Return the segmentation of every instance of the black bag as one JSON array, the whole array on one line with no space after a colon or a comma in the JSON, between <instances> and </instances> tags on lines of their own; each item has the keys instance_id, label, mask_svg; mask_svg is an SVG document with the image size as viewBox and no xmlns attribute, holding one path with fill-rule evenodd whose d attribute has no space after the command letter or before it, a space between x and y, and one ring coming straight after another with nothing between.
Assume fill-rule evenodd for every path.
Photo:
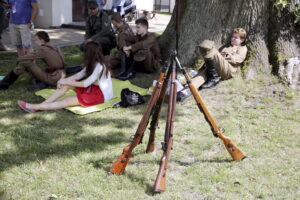
<instances>
[{"instance_id":1,"label":"black bag","mask_svg":"<svg viewBox=\"0 0 300 200\"><path fill-rule=\"evenodd\" d=\"M120 106L123 107L127 107L129 106L143 104L144 102L144 97L139 94L130 90L127 88L126 88L121 91L121 99Z\"/></svg>"}]
</instances>

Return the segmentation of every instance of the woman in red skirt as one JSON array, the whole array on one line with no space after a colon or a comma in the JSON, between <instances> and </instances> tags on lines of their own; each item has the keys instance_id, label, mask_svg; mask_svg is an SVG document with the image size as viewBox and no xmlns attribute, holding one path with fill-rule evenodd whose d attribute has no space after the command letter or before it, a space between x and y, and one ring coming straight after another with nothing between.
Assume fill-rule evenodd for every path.
<instances>
[{"instance_id":1,"label":"woman in red skirt","mask_svg":"<svg viewBox=\"0 0 300 200\"><path fill-rule=\"evenodd\" d=\"M18 105L24 110L28 112L35 112L39 110L52 110L64 108L70 106L75 106L80 105L86 107L95 105L103 103L109 101L113 97L113 93L111 77L110 69L105 65L104 58L102 51L100 47L97 43L93 42L89 42L86 46L84 57L84 67L81 71L74 75L67 78L62 77L58 82L57 89L48 99L43 102L39 104L33 104L27 103L23 101L18 100ZM66 97L65 99L57 101L57 99L65 94L69 89L74 89L76 93L76 96Z\"/></svg>"}]
</instances>

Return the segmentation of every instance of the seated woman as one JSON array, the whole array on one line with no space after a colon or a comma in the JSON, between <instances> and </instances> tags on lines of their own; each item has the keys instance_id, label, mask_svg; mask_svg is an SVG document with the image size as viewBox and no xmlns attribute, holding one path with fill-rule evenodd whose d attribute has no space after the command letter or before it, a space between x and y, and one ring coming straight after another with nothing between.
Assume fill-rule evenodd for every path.
<instances>
[{"instance_id":1,"label":"seated woman","mask_svg":"<svg viewBox=\"0 0 300 200\"><path fill-rule=\"evenodd\" d=\"M67 78L61 78L58 82L57 89L48 99L43 102L39 104L32 104L24 102L19 100L18 104L24 111L29 112L34 112L40 110L52 110L64 108L69 106L73 106L80 105L86 107L95 105L103 103L109 101L113 96L113 92L110 69L105 63L101 48L97 43L92 41L86 44L86 50L84 53L84 67L81 71L74 75ZM55 101L60 97L64 95L69 89L74 89L76 93L76 96L67 97L60 101Z\"/></svg>"},{"instance_id":2,"label":"seated woman","mask_svg":"<svg viewBox=\"0 0 300 200\"><path fill-rule=\"evenodd\" d=\"M25 55L18 58L16 67L7 75L5 77L0 83L0 90L4 90L8 89L10 85L14 83L17 80L18 76L26 72L30 74L32 78L38 82L43 83L38 85L44 85L44 87L39 87L35 89L42 89L48 85L56 86L58 80L64 75L64 71L65 63L63 54L60 49L50 44L50 39L48 34L44 31L40 31L35 34L35 42L40 48L35 51ZM38 66L34 61L40 59L46 64L45 70Z\"/></svg>"}]
</instances>

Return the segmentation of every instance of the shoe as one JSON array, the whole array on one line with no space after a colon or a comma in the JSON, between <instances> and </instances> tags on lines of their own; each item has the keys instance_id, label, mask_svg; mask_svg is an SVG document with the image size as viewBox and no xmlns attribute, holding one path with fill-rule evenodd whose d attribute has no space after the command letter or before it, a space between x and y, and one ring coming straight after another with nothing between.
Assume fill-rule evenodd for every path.
<instances>
[{"instance_id":1,"label":"shoe","mask_svg":"<svg viewBox=\"0 0 300 200\"><path fill-rule=\"evenodd\" d=\"M221 78L218 73L217 70L217 65L214 59L213 58L211 59L205 59L205 63L207 68L207 80L203 85L199 87L200 91L202 89L206 89L211 88L215 86L220 82Z\"/></svg>"},{"instance_id":2,"label":"shoe","mask_svg":"<svg viewBox=\"0 0 300 200\"><path fill-rule=\"evenodd\" d=\"M132 72L128 72L123 75L119 77L118 78L118 79L126 81L124 80L128 80L135 77L135 71L130 71Z\"/></svg>"},{"instance_id":3,"label":"shoe","mask_svg":"<svg viewBox=\"0 0 300 200\"><path fill-rule=\"evenodd\" d=\"M204 89L208 89L213 87L217 85L220 81L221 78L219 77L214 77L216 78L210 79L204 83L204 84L199 87L200 90Z\"/></svg>"},{"instance_id":4,"label":"shoe","mask_svg":"<svg viewBox=\"0 0 300 200\"><path fill-rule=\"evenodd\" d=\"M12 84L18 79L18 75L13 72L15 71L12 71L8 73L0 82L0 90L7 90L11 84Z\"/></svg>"},{"instance_id":5,"label":"shoe","mask_svg":"<svg viewBox=\"0 0 300 200\"><path fill-rule=\"evenodd\" d=\"M49 86L47 84L41 81L36 79L32 79L33 89L34 92L47 88Z\"/></svg>"},{"instance_id":6,"label":"shoe","mask_svg":"<svg viewBox=\"0 0 300 200\"><path fill-rule=\"evenodd\" d=\"M177 93L177 101L179 102L183 102L187 97L191 96L191 92L189 88L187 87L184 88L178 92Z\"/></svg>"},{"instance_id":7,"label":"shoe","mask_svg":"<svg viewBox=\"0 0 300 200\"><path fill-rule=\"evenodd\" d=\"M23 101L19 100L17 102L20 108L29 113L33 113L37 111L33 109L26 108L26 105L27 103Z\"/></svg>"}]
</instances>

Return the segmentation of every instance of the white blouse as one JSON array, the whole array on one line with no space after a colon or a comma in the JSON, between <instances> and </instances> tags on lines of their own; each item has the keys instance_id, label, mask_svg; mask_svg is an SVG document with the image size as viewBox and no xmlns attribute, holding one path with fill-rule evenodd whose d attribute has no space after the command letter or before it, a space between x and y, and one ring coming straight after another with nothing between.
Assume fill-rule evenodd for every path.
<instances>
[{"instance_id":1,"label":"white blouse","mask_svg":"<svg viewBox=\"0 0 300 200\"><path fill-rule=\"evenodd\" d=\"M102 92L104 96L104 102L106 102L113 98L113 90L111 76L110 72L108 72L108 76L106 78L106 73L104 70L101 78L100 75L103 69L103 65L98 62L95 67L93 73L83 81L84 87L87 87L91 85L92 84L98 85ZM86 72L86 68L84 67L81 71L76 74L75 78L78 80L82 79L85 76Z\"/></svg>"}]
</instances>

